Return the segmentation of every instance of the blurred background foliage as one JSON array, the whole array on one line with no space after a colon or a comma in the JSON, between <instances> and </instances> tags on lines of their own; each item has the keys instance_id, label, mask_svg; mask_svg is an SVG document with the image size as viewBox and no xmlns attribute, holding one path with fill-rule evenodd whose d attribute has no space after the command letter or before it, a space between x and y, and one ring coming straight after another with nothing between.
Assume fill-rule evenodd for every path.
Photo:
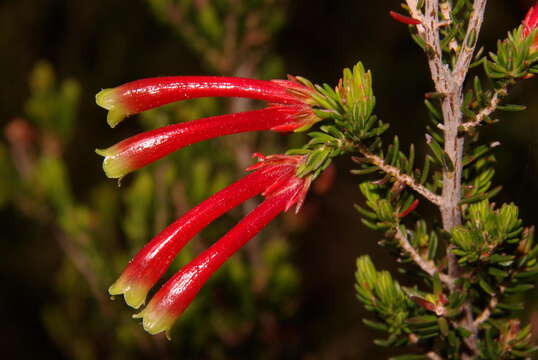
<instances>
[{"instance_id":1,"label":"blurred background foliage","mask_svg":"<svg viewBox=\"0 0 538 360\"><path fill-rule=\"evenodd\" d=\"M174 328L172 342L145 333L123 301L110 301L106 290L134 253L169 222L243 173L253 151L273 153L302 142L300 135L283 136L271 134L238 135L194 145L127 177L120 188L103 174L95 148L108 146L134 133L170 123L253 108L260 105L247 100L198 99L148 112L113 130L106 128L105 113L94 104L94 94L102 88L149 76L191 74L231 75L269 79L296 73L317 82L334 83L343 68L361 60L373 71L379 114L405 142L422 143L427 116L421 95L432 89L424 60L408 37L407 28L388 17L388 11L399 8L399 1L376 2L313 0L135 0L131 1L1 0L0 5L0 70L0 119L3 131L0 147L0 209L2 225L0 274L4 287L0 305L3 322L1 339L4 356L24 359L39 353L42 359L159 359L292 358L314 359L377 358L398 352L381 353L372 343L375 334L359 321L364 313L353 292L355 258L364 253L372 254L378 268L393 269L393 261L377 244L376 234L363 228L353 209L353 202L362 202L354 179L347 171L353 166L345 159L336 163L333 179L323 178L315 186L299 216L288 214L272 225L238 254L207 284ZM526 112L505 115L505 120L487 130L485 137L502 141L497 151L498 166L497 182L505 186L497 200L518 202L525 222L538 224L538 178L538 83L531 79L513 91L510 102L530 105ZM531 1L491 1L488 7L482 42L487 49L519 23ZM251 201L206 229L175 261L173 272L220 236L256 203ZM527 314L534 319L536 306L530 301Z\"/></svg>"}]
</instances>

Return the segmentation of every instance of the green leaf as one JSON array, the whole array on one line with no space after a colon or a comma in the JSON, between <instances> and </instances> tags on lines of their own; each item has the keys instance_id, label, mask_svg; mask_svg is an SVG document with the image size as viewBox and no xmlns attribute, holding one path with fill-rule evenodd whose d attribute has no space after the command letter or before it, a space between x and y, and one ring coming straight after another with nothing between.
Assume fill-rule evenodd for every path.
<instances>
[{"instance_id":1,"label":"green leaf","mask_svg":"<svg viewBox=\"0 0 538 360\"><path fill-rule=\"evenodd\" d=\"M479 282L479 286L487 293L491 296L495 296L495 292L491 287L487 281L482 278L480 278Z\"/></svg>"},{"instance_id":2,"label":"green leaf","mask_svg":"<svg viewBox=\"0 0 538 360\"><path fill-rule=\"evenodd\" d=\"M436 259L438 246L439 242L436 233L432 232L432 233L429 239L428 246L428 260L432 260Z\"/></svg>"},{"instance_id":3,"label":"green leaf","mask_svg":"<svg viewBox=\"0 0 538 360\"><path fill-rule=\"evenodd\" d=\"M422 316L411 317L413 318L408 318L406 321L407 323L414 326L415 327L422 327L436 325L437 323L437 316L433 315L420 315Z\"/></svg>"},{"instance_id":4,"label":"green leaf","mask_svg":"<svg viewBox=\"0 0 538 360\"><path fill-rule=\"evenodd\" d=\"M363 323L368 326L374 329L383 331L387 331L388 329L387 325L379 322L373 321L366 319L362 319Z\"/></svg>"},{"instance_id":5,"label":"green leaf","mask_svg":"<svg viewBox=\"0 0 538 360\"><path fill-rule=\"evenodd\" d=\"M497 108L498 110L514 112L523 111L527 109L527 106L523 105L507 104L508 105L499 106L501 105L497 106Z\"/></svg>"},{"instance_id":6,"label":"green leaf","mask_svg":"<svg viewBox=\"0 0 538 360\"><path fill-rule=\"evenodd\" d=\"M439 318L438 319L438 324L442 335L446 337L449 333L449 327L448 323L445 318L441 317Z\"/></svg>"},{"instance_id":7,"label":"green leaf","mask_svg":"<svg viewBox=\"0 0 538 360\"><path fill-rule=\"evenodd\" d=\"M522 285L518 285L511 287L506 288L505 291L507 293L516 293L525 292L534 288L534 285L532 284L520 284Z\"/></svg>"}]
</instances>

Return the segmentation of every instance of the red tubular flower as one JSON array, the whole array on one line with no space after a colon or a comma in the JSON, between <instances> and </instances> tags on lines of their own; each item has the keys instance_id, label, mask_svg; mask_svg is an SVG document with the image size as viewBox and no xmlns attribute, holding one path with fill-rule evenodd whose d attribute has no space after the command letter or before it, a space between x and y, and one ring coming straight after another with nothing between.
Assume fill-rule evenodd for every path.
<instances>
[{"instance_id":1,"label":"red tubular flower","mask_svg":"<svg viewBox=\"0 0 538 360\"><path fill-rule=\"evenodd\" d=\"M523 36L525 37L529 36L532 32L534 30L538 27L538 2L536 2L535 5L530 8L525 17L522 23L523 27ZM538 37L535 37L530 49L531 52L534 52L538 50Z\"/></svg>"},{"instance_id":2,"label":"red tubular flower","mask_svg":"<svg viewBox=\"0 0 538 360\"><path fill-rule=\"evenodd\" d=\"M293 162L288 161L277 161L273 159L261 162L256 166L256 170L242 179L215 194L185 214L150 241L145 247L136 254L120 277L109 289L110 295L118 295L123 294L126 302L132 307L137 308L144 303L148 292L165 272L178 253L186 244L192 238L206 226L214 220L243 202L275 186L279 187L282 182L287 182L295 174L296 168Z\"/></svg>"},{"instance_id":3,"label":"red tubular flower","mask_svg":"<svg viewBox=\"0 0 538 360\"><path fill-rule=\"evenodd\" d=\"M142 133L124 140L113 146L96 152L104 157L103 168L109 178L120 178L171 153L184 147L203 140L243 132L264 130L289 131L309 126L317 120L309 108L303 105L285 105L281 106L274 106L264 109L205 118L168 126Z\"/></svg>"},{"instance_id":4,"label":"red tubular flower","mask_svg":"<svg viewBox=\"0 0 538 360\"><path fill-rule=\"evenodd\" d=\"M295 175L284 177L280 182L268 188L264 194L267 198L219 240L209 248L184 267L161 287L144 310L134 317L142 318L145 330L152 334L164 332L168 333L175 320L180 316L193 299L204 284L215 271L219 269L226 260L243 246L280 213L286 211L295 204L300 206L310 184L310 177L300 178ZM297 165L303 160L302 156L274 156L263 159L269 162L286 162Z\"/></svg>"},{"instance_id":5,"label":"red tubular flower","mask_svg":"<svg viewBox=\"0 0 538 360\"><path fill-rule=\"evenodd\" d=\"M240 97L256 99L276 104L297 104L304 103L309 96L309 89L293 81L285 80L274 80L270 81L233 77L199 76L173 76L169 77L160 77L137 80L117 87L103 90L96 95L96 103L109 111L107 119L112 128L127 116L135 114L173 102L195 98L206 97Z\"/></svg>"}]
</instances>

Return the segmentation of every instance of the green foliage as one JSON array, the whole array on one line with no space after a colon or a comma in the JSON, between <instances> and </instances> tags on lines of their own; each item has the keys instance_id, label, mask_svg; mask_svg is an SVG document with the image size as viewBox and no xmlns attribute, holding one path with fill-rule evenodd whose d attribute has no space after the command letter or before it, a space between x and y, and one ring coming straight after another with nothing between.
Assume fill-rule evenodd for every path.
<instances>
[{"instance_id":1,"label":"green foliage","mask_svg":"<svg viewBox=\"0 0 538 360\"><path fill-rule=\"evenodd\" d=\"M359 184L359 189L366 199L366 204L370 209L370 211L358 205L354 205L357 210L363 217L362 222L367 226L373 230L388 230L393 229L399 224L399 214L409 208L415 200L413 194L407 191L403 191L397 186L389 186L385 183L374 183L367 181Z\"/></svg>"},{"instance_id":2,"label":"green foliage","mask_svg":"<svg viewBox=\"0 0 538 360\"><path fill-rule=\"evenodd\" d=\"M239 65L253 61L260 62L258 70L269 77L275 76L271 69L278 67L279 59L272 54L267 52L267 44L271 38L285 23L286 15L285 11L286 1L274 1L252 0L234 1L230 0L208 1L174 0L147 0L148 4L153 12L159 19L173 28L196 53L203 55L202 59L211 68L222 74L229 74L235 72Z\"/></svg>"},{"instance_id":3,"label":"green foliage","mask_svg":"<svg viewBox=\"0 0 538 360\"><path fill-rule=\"evenodd\" d=\"M356 289L359 300L376 316L375 320L363 320L369 326L388 333L388 339L375 342L383 346L416 344L424 353L398 356L393 359L447 358L516 359L527 358L538 349L532 344L529 326L521 326L524 294L533 289L538 275L537 254L533 227L524 227L515 204L496 205L490 201L502 188L494 186L495 162L494 150L499 143L484 144L479 141L479 126L496 122L491 116L496 110L511 111L525 111L526 106L501 104L517 80L530 78L536 71L538 56L534 47L536 30L525 37L521 26L498 43L496 54L491 52L487 58L482 56L482 49L475 54L473 67L482 64L484 72L467 85L461 104L461 117L457 136L465 142L460 166L462 187L459 208L462 212L462 224L448 229L414 211L418 202L413 193L418 193L443 211L446 180L458 175L456 162L445 151L445 139L450 113L447 109L449 93L426 93L425 105L431 122L426 127L427 153L422 170L415 168L415 149L411 145L408 155L402 152L398 136L383 152L381 133L368 136L348 136L359 156L353 158L360 167L352 173L370 177L360 182L359 188L365 199L365 205L355 205L364 223L370 229L382 232L385 238L379 243L390 248L404 266L399 271L419 281L414 287L403 287L387 272L377 272L368 256L362 256L357 259ZM439 1L441 60L447 71L456 71L461 56L473 51L478 38L476 31L467 31L476 1ZM438 55L419 31L421 27L410 25L411 35L431 61ZM334 110L336 119L342 105L322 98L315 103ZM367 101L358 113L362 116L373 117L369 105L374 103ZM353 135L361 133L353 117L348 117L349 126L345 130L354 129ZM327 89L318 87L317 91L332 99L338 98ZM417 3L417 10L425 10L425 1ZM364 90L363 97L374 99L372 94ZM358 84L369 83L362 78L353 80ZM448 72L449 77L459 75Z\"/></svg>"},{"instance_id":4,"label":"green foliage","mask_svg":"<svg viewBox=\"0 0 538 360\"><path fill-rule=\"evenodd\" d=\"M401 287L398 282L394 280L389 272L385 271L378 272L375 268L369 256L362 256L357 259L357 270L355 274L356 282L355 286L359 300L364 303L367 310L374 311L383 322L381 323L368 320L365 320L365 324L375 329L385 331L389 333L389 337L385 340L376 340L375 343L382 346L401 345L407 343L407 338L402 336L410 333L409 325L407 321L410 317L410 315L416 313L418 309L410 300Z\"/></svg>"},{"instance_id":5,"label":"green foliage","mask_svg":"<svg viewBox=\"0 0 538 360\"><path fill-rule=\"evenodd\" d=\"M489 53L490 60L484 59L484 70L489 78L497 80L505 79L506 80L513 80L522 78L529 74L538 71L536 64L538 60L538 53L529 51L533 42L535 31L530 35L526 37L523 36L523 26L509 33L505 40L499 40L497 46L497 53Z\"/></svg>"},{"instance_id":6,"label":"green foliage","mask_svg":"<svg viewBox=\"0 0 538 360\"><path fill-rule=\"evenodd\" d=\"M340 80L337 87L333 89L328 84L318 85L314 85L306 79L298 77L298 81L312 90L312 101L314 105L314 113L322 119L330 118L334 123L334 127L342 133L346 139L356 141L364 141L380 135L389 127L381 122L372 113L375 106L375 98L372 88L372 76L370 71L366 71L363 65L359 62L351 69L346 68L343 72L343 76ZM323 131L329 134L332 127Z\"/></svg>"},{"instance_id":7,"label":"green foliage","mask_svg":"<svg viewBox=\"0 0 538 360\"><path fill-rule=\"evenodd\" d=\"M459 263L473 263L477 262L486 263L492 262L501 266L510 266L513 262L515 256L500 255L504 253L510 253L510 251L506 252L506 246L512 244L517 247L517 243L521 240L517 237L523 232L522 222L518 217L518 208L512 204L509 205L505 204L498 210L493 210L487 200L470 205L466 215L467 221L464 226L454 228L452 232L452 242L456 247L453 251L459 258Z\"/></svg>"},{"instance_id":8,"label":"green foliage","mask_svg":"<svg viewBox=\"0 0 538 360\"><path fill-rule=\"evenodd\" d=\"M58 136L65 142L69 141L72 137L74 126L74 119L78 106L80 95L80 85L75 81L71 79L64 80L59 86L56 83L55 75L50 64L45 62L41 62L36 65L30 76L30 83L31 97L27 102L25 108L28 118L36 123L37 126Z\"/></svg>"},{"instance_id":9,"label":"green foliage","mask_svg":"<svg viewBox=\"0 0 538 360\"><path fill-rule=\"evenodd\" d=\"M152 218L153 202L155 185L153 176L149 172L141 171L125 193L125 205L128 211L123 218L122 222L122 226L127 238L131 240L134 248L142 246L151 235L150 226Z\"/></svg>"},{"instance_id":10,"label":"green foliage","mask_svg":"<svg viewBox=\"0 0 538 360\"><path fill-rule=\"evenodd\" d=\"M491 320L493 324L488 324L487 329L491 326L498 327L500 323L495 320L515 317L522 308L521 293L531 290L534 286L535 278L538 273L537 260L538 248L534 241L533 228L522 228L522 222L518 217L518 208L512 204L505 204L498 209L494 209L493 205L486 200L472 205L467 208L464 225L454 228L452 232L451 242L454 246L453 252L457 257L459 262L465 268L473 271L473 276L465 281L469 283L470 295L476 297L475 301L484 301L484 298L494 298L497 304ZM504 336L501 331L497 336Z\"/></svg>"},{"instance_id":11,"label":"green foliage","mask_svg":"<svg viewBox=\"0 0 538 360\"><path fill-rule=\"evenodd\" d=\"M351 69L344 69L342 78L334 89L327 84L315 85L305 78L298 77L297 80L311 90L309 101L313 104L312 112L324 123L318 130L307 134L311 139L306 145L299 149L288 150L288 154L299 154L307 156L307 161L297 170L300 177L311 173L314 178L329 166L334 158L343 154L353 152L358 144L364 144L373 138L377 138L388 129L388 125L379 120L372 113L375 106L375 97L373 93L371 73L366 71L362 63L358 63ZM376 141L369 146L374 149L380 146Z\"/></svg>"},{"instance_id":12,"label":"green foliage","mask_svg":"<svg viewBox=\"0 0 538 360\"><path fill-rule=\"evenodd\" d=\"M531 329L530 325L520 329L518 320L511 320L507 322L498 323L497 326L487 329L485 335L485 339L481 344L482 358L487 359L514 359L529 358L538 348L532 345L531 334Z\"/></svg>"}]
</instances>

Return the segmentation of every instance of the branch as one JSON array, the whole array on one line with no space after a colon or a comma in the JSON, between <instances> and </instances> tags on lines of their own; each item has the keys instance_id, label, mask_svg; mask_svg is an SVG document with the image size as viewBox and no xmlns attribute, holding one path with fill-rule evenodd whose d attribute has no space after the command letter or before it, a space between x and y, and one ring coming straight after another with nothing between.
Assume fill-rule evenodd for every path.
<instances>
[{"instance_id":1,"label":"branch","mask_svg":"<svg viewBox=\"0 0 538 360\"><path fill-rule=\"evenodd\" d=\"M478 36L483 20L484 11L487 0L474 0L473 9L462 48L453 70L444 81L447 91L442 103L442 107L444 122L444 149L454 165L453 171L443 170L443 183L441 213L444 231L450 232L456 226L460 225L462 220L459 203L462 195L462 184L464 137L458 132L463 118L461 107L463 86L473 55ZM480 352L477 345L477 329L474 325L471 303L467 302L462 305L464 317L461 325L472 334L463 340L471 352L470 358L476 358ZM452 246L447 246L448 274L454 278L460 277L461 270L452 251ZM428 0L426 4L437 2L433 0ZM450 291L458 291L453 286Z\"/></svg>"},{"instance_id":2,"label":"branch","mask_svg":"<svg viewBox=\"0 0 538 360\"><path fill-rule=\"evenodd\" d=\"M432 276L439 273L439 278L450 287L454 284L455 279L448 275L442 273L432 261L423 258L410 243L406 236L401 230L399 224L396 228L396 232L395 237L398 241L400 245L403 249L418 266L425 272Z\"/></svg>"},{"instance_id":3,"label":"branch","mask_svg":"<svg viewBox=\"0 0 538 360\"><path fill-rule=\"evenodd\" d=\"M440 44L439 25L439 0L427 0L425 4L425 14L416 9L417 0L406 0L412 16L422 21L416 28L419 35L425 43L429 67L436 91L445 95L442 102L442 109L444 121L445 151L454 165L454 171L443 170L443 189L440 204L443 227L448 232L455 226L461 224L461 213L459 207L459 202L461 198L461 187L463 144L464 139L458 136L458 128L461 122L462 116L461 108L462 100L461 90L462 86L458 79L443 62L443 56ZM449 259L449 268L455 268L453 259ZM476 19L469 24L477 24ZM453 277L457 275L451 269ZM476 4L484 0L476 0ZM479 13L475 11L475 15Z\"/></svg>"},{"instance_id":4,"label":"branch","mask_svg":"<svg viewBox=\"0 0 538 360\"><path fill-rule=\"evenodd\" d=\"M488 305L480 315L474 320L473 325L476 327L480 326L482 323L488 320L490 316L493 309L497 306L498 302L497 296L493 296L490 301Z\"/></svg>"},{"instance_id":5,"label":"branch","mask_svg":"<svg viewBox=\"0 0 538 360\"><path fill-rule=\"evenodd\" d=\"M381 169L381 170L397 179L400 182L408 186L414 190L428 200L437 206L441 206L441 197L425 187L425 186L417 182L414 178L409 175L402 173L401 170L393 166L386 164L384 160L378 156L370 152L363 146L359 146L358 149L365 158L371 163L375 165Z\"/></svg>"},{"instance_id":6,"label":"branch","mask_svg":"<svg viewBox=\"0 0 538 360\"><path fill-rule=\"evenodd\" d=\"M443 190L440 204L444 230L449 231L461 222L461 214L459 208L459 203L461 196L461 183L463 148L463 138L458 137L458 129L462 116L461 110L462 98L461 94L462 84L458 83L447 65L443 63L443 56L440 44L439 25L439 0L427 0L425 4L425 14L421 13L417 8L417 0L406 0L413 17L421 20L421 24L416 26L419 35L425 43L429 67L436 91L445 95L442 102L442 109L444 121L445 151L454 165L454 172L443 171ZM449 261L449 266L453 267L453 261ZM469 24L476 24L476 19Z\"/></svg>"},{"instance_id":7,"label":"branch","mask_svg":"<svg viewBox=\"0 0 538 360\"><path fill-rule=\"evenodd\" d=\"M472 12L467 29L465 38L463 42L462 47L455 66L453 72L455 82L461 86L463 85L465 79L472 60L478 37L478 35L482 26L485 8L488 0L475 0L473 6Z\"/></svg>"},{"instance_id":8,"label":"branch","mask_svg":"<svg viewBox=\"0 0 538 360\"><path fill-rule=\"evenodd\" d=\"M453 71L444 82L448 90L442 104L445 140L444 149L454 164L454 171L443 171L443 189L442 196L443 202L441 207L443 226L447 232L461 223L461 212L459 205L461 198L461 183L463 164L462 160L464 139L459 132L463 116L461 109L463 84L471 62L483 19L484 12L487 0L474 0L473 9L462 48ZM449 266L454 277L458 271L453 258L449 255ZM428 0L427 4L437 3L437 0Z\"/></svg>"},{"instance_id":9,"label":"branch","mask_svg":"<svg viewBox=\"0 0 538 360\"><path fill-rule=\"evenodd\" d=\"M462 221L459 203L461 199L462 191L463 153L464 137L458 132L464 115L461 110L463 85L467 75L483 20L483 16L487 0L474 0L473 8L462 47L455 65L453 71L443 62L443 54L440 46L439 23L438 15L439 9L439 0L425 0L425 13L421 14L416 8L417 0L406 0L412 15L421 21L422 25L417 25L417 31L425 43L429 66L436 91L445 95L442 101L444 140L444 150L454 165L453 170L443 169L443 183L440 207L442 219L443 229L449 232ZM475 327L470 304L466 303L463 307L464 311L464 319L461 325L472 333L464 340L472 354L468 357L477 357L479 353L476 336L477 328ZM448 274L451 278L458 278L461 272L455 256L451 251L451 246L447 246ZM448 287L452 291L457 291L453 283Z\"/></svg>"},{"instance_id":10,"label":"branch","mask_svg":"<svg viewBox=\"0 0 538 360\"><path fill-rule=\"evenodd\" d=\"M442 53L438 29L440 25L438 17L438 13L439 5L438 0L430 0L426 2L426 10L424 14L417 9L417 0L406 0L408 6L412 17L422 21L416 27L418 34L426 44L426 52L428 56L428 62L435 87L437 92L442 93L447 93L451 87L447 82L451 80L450 71L447 65L442 62Z\"/></svg>"},{"instance_id":11,"label":"branch","mask_svg":"<svg viewBox=\"0 0 538 360\"><path fill-rule=\"evenodd\" d=\"M466 132L480 125L483 120L494 112L501 101L503 97L507 95L508 87L505 83L501 88L495 90L493 97L491 99L489 104L479 112L473 120L464 123L460 125L460 129Z\"/></svg>"}]
</instances>

